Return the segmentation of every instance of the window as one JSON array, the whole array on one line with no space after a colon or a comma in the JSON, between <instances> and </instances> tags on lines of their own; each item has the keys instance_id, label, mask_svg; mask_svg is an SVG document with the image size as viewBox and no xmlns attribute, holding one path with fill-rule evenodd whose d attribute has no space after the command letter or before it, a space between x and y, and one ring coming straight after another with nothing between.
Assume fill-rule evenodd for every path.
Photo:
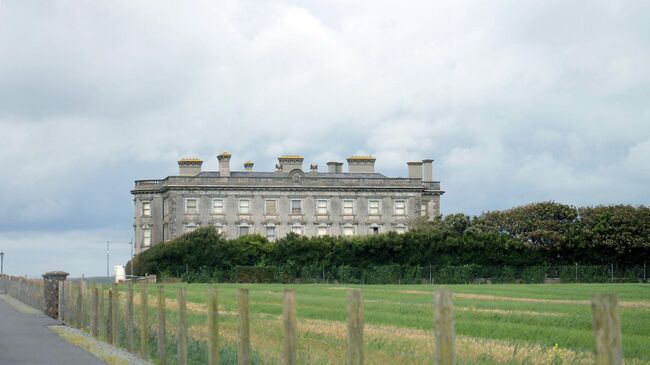
<instances>
[{"instance_id":1,"label":"window","mask_svg":"<svg viewBox=\"0 0 650 365\"><path fill-rule=\"evenodd\" d=\"M145 217L151 217L151 202L149 201L145 201L143 202L142 203L142 216Z\"/></svg>"},{"instance_id":2,"label":"window","mask_svg":"<svg viewBox=\"0 0 650 365\"><path fill-rule=\"evenodd\" d=\"M394 215L399 215L401 216L406 215L406 208L405 201L403 200L396 200L394 203Z\"/></svg>"},{"instance_id":3,"label":"window","mask_svg":"<svg viewBox=\"0 0 650 365\"><path fill-rule=\"evenodd\" d=\"M195 231L198 226L196 224L192 223L191 224L187 224L185 227L185 233L189 233Z\"/></svg>"},{"instance_id":4,"label":"window","mask_svg":"<svg viewBox=\"0 0 650 365\"><path fill-rule=\"evenodd\" d=\"M239 214L250 214L250 200L246 199L243 199L239 200Z\"/></svg>"},{"instance_id":5,"label":"window","mask_svg":"<svg viewBox=\"0 0 650 365\"><path fill-rule=\"evenodd\" d=\"M420 216L426 216L427 214L427 204L425 203L420 203Z\"/></svg>"},{"instance_id":6,"label":"window","mask_svg":"<svg viewBox=\"0 0 650 365\"><path fill-rule=\"evenodd\" d=\"M198 199L193 198L189 198L185 200L185 213L188 214L198 214Z\"/></svg>"},{"instance_id":7,"label":"window","mask_svg":"<svg viewBox=\"0 0 650 365\"><path fill-rule=\"evenodd\" d=\"M274 241L276 238L276 227L274 226L267 226L266 229L266 238L270 241Z\"/></svg>"},{"instance_id":8,"label":"window","mask_svg":"<svg viewBox=\"0 0 650 365\"><path fill-rule=\"evenodd\" d=\"M373 226L369 227L369 234L373 234L375 235L380 233L380 228L377 226Z\"/></svg>"},{"instance_id":9,"label":"window","mask_svg":"<svg viewBox=\"0 0 650 365\"><path fill-rule=\"evenodd\" d=\"M328 201L324 199L320 199L318 200L317 201L317 215L327 215L328 213Z\"/></svg>"},{"instance_id":10,"label":"window","mask_svg":"<svg viewBox=\"0 0 650 365\"><path fill-rule=\"evenodd\" d=\"M221 222L218 222L214 224L215 230L220 234L224 232L223 226Z\"/></svg>"},{"instance_id":11,"label":"window","mask_svg":"<svg viewBox=\"0 0 650 365\"><path fill-rule=\"evenodd\" d=\"M298 199L294 199L292 200L291 201L291 214L297 215L302 214L302 201Z\"/></svg>"},{"instance_id":12,"label":"window","mask_svg":"<svg viewBox=\"0 0 650 365\"><path fill-rule=\"evenodd\" d=\"M298 235L302 235L303 233L303 227L299 225L295 225L291 227L291 232L296 234Z\"/></svg>"},{"instance_id":13,"label":"window","mask_svg":"<svg viewBox=\"0 0 650 365\"><path fill-rule=\"evenodd\" d=\"M249 234L250 232L250 227L248 226L240 226L239 229L239 236L244 236Z\"/></svg>"},{"instance_id":14,"label":"window","mask_svg":"<svg viewBox=\"0 0 650 365\"><path fill-rule=\"evenodd\" d=\"M380 214L380 201L378 200L369 200L368 203L368 214L374 216L376 216Z\"/></svg>"},{"instance_id":15,"label":"window","mask_svg":"<svg viewBox=\"0 0 650 365\"><path fill-rule=\"evenodd\" d=\"M318 226L317 229L317 236L324 236L328 235L328 227L326 226Z\"/></svg>"},{"instance_id":16,"label":"window","mask_svg":"<svg viewBox=\"0 0 650 365\"><path fill-rule=\"evenodd\" d=\"M347 200L343 200L343 215L353 215L354 213L354 200L349 199Z\"/></svg>"},{"instance_id":17,"label":"window","mask_svg":"<svg viewBox=\"0 0 650 365\"><path fill-rule=\"evenodd\" d=\"M406 227L403 225L399 225L395 227L395 229L396 233L401 234L406 232Z\"/></svg>"},{"instance_id":18,"label":"window","mask_svg":"<svg viewBox=\"0 0 650 365\"><path fill-rule=\"evenodd\" d=\"M343 229L343 236L353 236L354 234L354 227L352 226L344 226Z\"/></svg>"},{"instance_id":19,"label":"window","mask_svg":"<svg viewBox=\"0 0 650 365\"><path fill-rule=\"evenodd\" d=\"M151 229L148 227L143 227L142 232L143 232L142 245L144 247L149 247L151 244Z\"/></svg>"},{"instance_id":20,"label":"window","mask_svg":"<svg viewBox=\"0 0 650 365\"><path fill-rule=\"evenodd\" d=\"M268 215L276 215L277 213L277 201L275 200L266 200L265 205L265 214Z\"/></svg>"},{"instance_id":21,"label":"window","mask_svg":"<svg viewBox=\"0 0 650 365\"><path fill-rule=\"evenodd\" d=\"M223 214L224 212L224 203L223 199L213 199L212 202L212 214Z\"/></svg>"}]
</instances>

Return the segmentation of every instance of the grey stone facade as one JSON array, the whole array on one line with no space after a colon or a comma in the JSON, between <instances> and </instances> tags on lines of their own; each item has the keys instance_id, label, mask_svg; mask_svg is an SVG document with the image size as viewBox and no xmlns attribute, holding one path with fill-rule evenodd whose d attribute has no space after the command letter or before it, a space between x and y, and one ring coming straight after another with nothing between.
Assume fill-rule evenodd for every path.
<instances>
[{"instance_id":1,"label":"grey stone facade","mask_svg":"<svg viewBox=\"0 0 650 365\"><path fill-rule=\"evenodd\" d=\"M244 171L230 171L230 153L219 154L219 171L201 171L202 161L195 159L179 159L179 176L170 176L161 180L137 180L131 192L134 196L134 221L136 252L140 252L153 244L172 239L201 226L212 225L229 237L237 237L244 234L260 234L272 240L293 232L309 236L324 235L364 235L391 231L404 232L415 218L423 216L432 219L440 214L440 181L433 181L432 159L408 163L409 178L389 178L373 171L375 159L369 156L353 156L348 158L349 172L342 172L342 162L328 162L328 172L319 172L314 164L307 173L302 169L302 156L284 156L279 158L274 172L253 172L253 163L247 161Z\"/></svg>"}]
</instances>

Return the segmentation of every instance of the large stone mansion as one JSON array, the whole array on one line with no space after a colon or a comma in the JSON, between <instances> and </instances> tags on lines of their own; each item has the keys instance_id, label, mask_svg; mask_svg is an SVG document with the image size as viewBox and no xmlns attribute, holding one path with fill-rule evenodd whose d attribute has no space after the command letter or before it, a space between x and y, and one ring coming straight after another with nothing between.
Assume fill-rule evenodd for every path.
<instances>
[{"instance_id":1,"label":"large stone mansion","mask_svg":"<svg viewBox=\"0 0 650 365\"><path fill-rule=\"evenodd\" d=\"M408 162L408 178L390 178L374 171L375 158L368 156L352 156L347 159L349 171L343 172L343 162L327 162L327 172L320 172L317 165L311 165L308 172L303 170L303 156L280 156L274 172L254 172L252 162L245 162L243 171L231 171L230 164L231 154L224 152L218 156L219 171L201 171L203 161L194 158L178 160L179 174L160 180L137 180L131 192L134 196L136 254L156 243L169 240L202 226L211 225L231 238L256 233L273 240L292 232L306 236L339 235L345 236L373 234L390 231L405 232L412 220L418 217L434 218L440 214L440 181L433 181L433 160Z\"/></svg>"}]
</instances>

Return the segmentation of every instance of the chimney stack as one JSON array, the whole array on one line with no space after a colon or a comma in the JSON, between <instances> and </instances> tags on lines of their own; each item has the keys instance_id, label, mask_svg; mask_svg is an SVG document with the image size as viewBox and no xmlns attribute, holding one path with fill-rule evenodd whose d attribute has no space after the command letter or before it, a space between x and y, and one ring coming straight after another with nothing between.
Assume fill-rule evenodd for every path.
<instances>
[{"instance_id":1,"label":"chimney stack","mask_svg":"<svg viewBox=\"0 0 650 365\"><path fill-rule=\"evenodd\" d=\"M411 161L413 162L408 162L407 161L409 178L414 179L422 179L422 167L423 163L419 161Z\"/></svg>"},{"instance_id":2,"label":"chimney stack","mask_svg":"<svg viewBox=\"0 0 650 365\"><path fill-rule=\"evenodd\" d=\"M244 163L245 172L246 171L253 171L253 167L254 163L252 161L248 161Z\"/></svg>"},{"instance_id":3,"label":"chimney stack","mask_svg":"<svg viewBox=\"0 0 650 365\"><path fill-rule=\"evenodd\" d=\"M223 152L223 153L217 156L219 163L219 168L220 176L223 177L229 177L230 175L230 160L232 155L231 154L227 152Z\"/></svg>"},{"instance_id":4,"label":"chimney stack","mask_svg":"<svg viewBox=\"0 0 650 365\"><path fill-rule=\"evenodd\" d=\"M371 156L351 156L347 158L349 173L374 173L374 166L376 159Z\"/></svg>"},{"instance_id":5,"label":"chimney stack","mask_svg":"<svg viewBox=\"0 0 650 365\"><path fill-rule=\"evenodd\" d=\"M295 169L298 169L302 171L302 165L304 157L296 155L286 155L278 157L279 167L280 165L280 171L287 173Z\"/></svg>"},{"instance_id":6,"label":"chimney stack","mask_svg":"<svg viewBox=\"0 0 650 365\"><path fill-rule=\"evenodd\" d=\"M343 163L341 162L329 161L331 162L327 162L328 170L329 173L337 173L339 174L343 172L342 169Z\"/></svg>"},{"instance_id":7,"label":"chimney stack","mask_svg":"<svg viewBox=\"0 0 650 365\"><path fill-rule=\"evenodd\" d=\"M180 176L196 176L201 172L201 168L203 161L197 158L183 158L179 160L178 159L179 173Z\"/></svg>"},{"instance_id":8,"label":"chimney stack","mask_svg":"<svg viewBox=\"0 0 650 365\"><path fill-rule=\"evenodd\" d=\"M426 159L422 160L422 180L425 182L429 182L433 181L433 169L432 165L434 160L432 159Z\"/></svg>"}]
</instances>

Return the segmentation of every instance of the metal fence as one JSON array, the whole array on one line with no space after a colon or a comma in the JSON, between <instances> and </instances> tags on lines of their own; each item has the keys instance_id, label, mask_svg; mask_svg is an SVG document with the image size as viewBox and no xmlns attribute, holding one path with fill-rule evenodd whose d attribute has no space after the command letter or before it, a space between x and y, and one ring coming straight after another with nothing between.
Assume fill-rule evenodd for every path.
<instances>
[{"instance_id":1,"label":"metal fence","mask_svg":"<svg viewBox=\"0 0 650 365\"><path fill-rule=\"evenodd\" d=\"M30 279L22 277L18 277L3 275L0 281L0 287L4 289L4 292L17 299L31 306L40 310L44 310L44 296L43 279Z\"/></svg>"},{"instance_id":2,"label":"metal fence","mask_svg":"<svg viewBox=\"0 0 650 365\"><path fill-rule=\"evenodd\" d=\"M205 266L193 268L186 266L170 267L156 274L163 280L189 282L216 282L314 283L373 284L428 284L509 283L606 283L633 282L648 282L646 265L628 266L611 264L605 265L585 265L581 264L563 265L511 266L507 265L495 266L470 264L466 265L440 265L418 266L384 265L364 267L344 266L306 266L302 267L252 266L237 266L230 268Z\"/></svg>"}]
</instances>

